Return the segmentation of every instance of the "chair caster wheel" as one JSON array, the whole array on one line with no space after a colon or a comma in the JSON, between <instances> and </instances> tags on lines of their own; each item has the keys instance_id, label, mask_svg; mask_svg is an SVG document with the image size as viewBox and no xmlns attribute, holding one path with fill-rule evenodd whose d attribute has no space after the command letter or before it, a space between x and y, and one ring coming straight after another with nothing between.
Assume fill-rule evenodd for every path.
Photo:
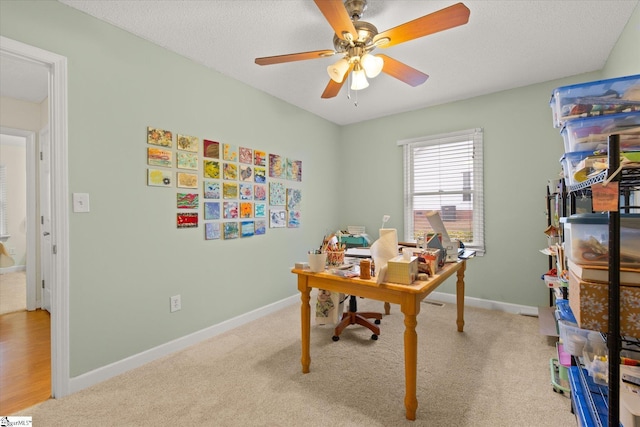
<instances>
[{"instance_id":1,"label":"chair caster wheel","mask_svg":"<svg viewBox=\"0 0 640 427\"><path fill-rule=\"evenodd\" d=\"M381 320L379 319L375 319L374 323L377 325L379 325L381 322Z\"/></svg>"},{"instance_id":2,"label":"chair caster wheel","mask_svg":"<svg viewBox=\"0 0 640 427\"><path fill-rule=\"evenodd\" d=\"M339 336L335 336L335 334L332 338L333 341L335 342L339 340L340 338Z\"/></svg>"},{"instance_id":3,"label":"chair caster wheel","mask_svg":"<svg viewBox=\"0 0 640 427\"><path fill-rule=\"evenodd\" d=\"M374 334L372 334L371 338L372 340L376 340L378 339L378 335Z\"/></svg>"}]
</instances>

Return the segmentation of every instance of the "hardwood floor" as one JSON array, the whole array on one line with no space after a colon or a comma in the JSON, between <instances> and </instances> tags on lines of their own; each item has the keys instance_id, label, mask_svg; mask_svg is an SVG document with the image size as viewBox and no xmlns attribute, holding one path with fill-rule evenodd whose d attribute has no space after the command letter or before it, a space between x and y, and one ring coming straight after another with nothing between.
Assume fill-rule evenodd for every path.
<instances>
[{"instance_id":1,"label":"hardwood floor","mask_svg":"<svg viewBox=\"0 0 640 427\"><path fill-rule=\"evenodd\" d=\"M51 394L51 369L50 314L44 310L13 312L0 316L0 415L5 416L27 408L48 399Z\"/></svg>"}]
</instances>

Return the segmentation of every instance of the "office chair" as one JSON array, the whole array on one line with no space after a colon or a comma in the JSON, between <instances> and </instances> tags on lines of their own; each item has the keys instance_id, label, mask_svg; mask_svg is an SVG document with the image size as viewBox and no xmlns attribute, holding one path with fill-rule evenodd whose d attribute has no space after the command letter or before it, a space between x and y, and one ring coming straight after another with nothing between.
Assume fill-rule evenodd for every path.
<instances>
[{"instance_id":1,"label":"office chair","mask_svg":"<svg viewBox=\"0 0 640 427\"><path fill-rule=\"evenodd\" d=\"M340 322L336 327L334 332L333 341L338 341L341 333L347 326L357 324L364 326L371 330L373 333L371 337L372 340L377 340L380 333L380 329L377 325L379 325L382 317L382 313L368 312L357 312L357 296L351 295L349 301L349 307L348 311L344 313ZM372 319L375 319L375 324L366 319Z\"/></svg>"}]
</instances>

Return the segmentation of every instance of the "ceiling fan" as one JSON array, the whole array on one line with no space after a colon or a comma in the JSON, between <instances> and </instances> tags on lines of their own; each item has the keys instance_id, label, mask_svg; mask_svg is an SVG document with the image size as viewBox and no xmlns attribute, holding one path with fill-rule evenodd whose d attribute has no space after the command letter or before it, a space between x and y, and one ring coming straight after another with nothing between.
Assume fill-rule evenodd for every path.
<instances>
[{"instance_id":1,"label":"ceiling fan","mask_svg":"<svg viewBox=\"0 0 640 427\"><path fill-rule=\"evenodd\" d=\"M333 39L334 50L320 50L258 58L254 62L259 65L267 65L327 57L342 53L342 58L326 69L331 79L322 94L322 98L331 98L336 96L350 73L352 79L351 90L365 89L368 85L367 77L372 78L383 72L414 87L426 82L428 75L386 55L374 55L370 53L377 47L385 48L468 23L470 11L464 4L458 3L379 33L373 24L360 20L367 6L367 0L340 0L313 0L335 32Z\"/></svg>"}]
</instances>

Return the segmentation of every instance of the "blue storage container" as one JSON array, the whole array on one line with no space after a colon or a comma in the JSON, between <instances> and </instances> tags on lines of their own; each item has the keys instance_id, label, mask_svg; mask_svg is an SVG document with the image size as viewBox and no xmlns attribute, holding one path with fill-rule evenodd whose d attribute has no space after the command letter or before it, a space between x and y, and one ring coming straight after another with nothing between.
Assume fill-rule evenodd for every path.
<instances>
[{"instance_id":1,"label":"blue storage container","mask_svg":"<svg viewBox=\"0 0 640 427\"><path fill-rule=\"evenodd\" d=\"M568 121L562 128L561 133L564 140L565 152L573 152L601 150L607 150L608 146L608 137L612 134L620 134L620 152L640 151L640 111L637 112L625 113L577 119Z\"/></svg>"}]
</instances>

